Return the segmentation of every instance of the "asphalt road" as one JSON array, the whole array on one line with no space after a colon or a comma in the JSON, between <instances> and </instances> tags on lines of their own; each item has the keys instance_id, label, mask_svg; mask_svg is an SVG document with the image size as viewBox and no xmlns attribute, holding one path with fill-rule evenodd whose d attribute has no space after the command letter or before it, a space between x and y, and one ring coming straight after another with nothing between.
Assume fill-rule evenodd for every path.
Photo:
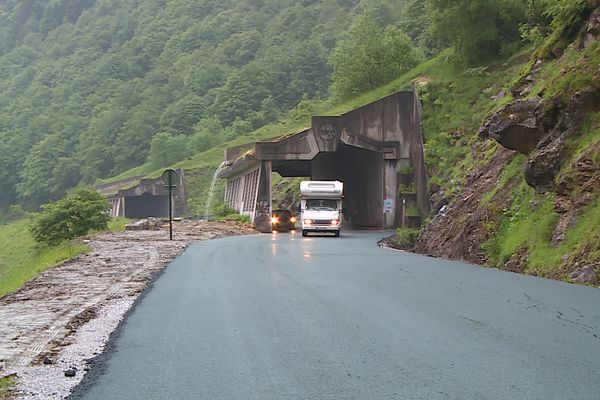
<instances>
[{"instance_id":1,"label":"asphalt road","mask_svg":"<svg viewBox=\"0 0 600 400\"><path fill-rule=\"evenodd\" d=\"M100 357L73 398L96 399L405 399L600 400L600 290L377 248L376 243L384 234L349 232L338 238L303 238L297 233L228 238L197 243L172 263L144 296L113 339L110 352Z\"/></svg>"}]
</instances>

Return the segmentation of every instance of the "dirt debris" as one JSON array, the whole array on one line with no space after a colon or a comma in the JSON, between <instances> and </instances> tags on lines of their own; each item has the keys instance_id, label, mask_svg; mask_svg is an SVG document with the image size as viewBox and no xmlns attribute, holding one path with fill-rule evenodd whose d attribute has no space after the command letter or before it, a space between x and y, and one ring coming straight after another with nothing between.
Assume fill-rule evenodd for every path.
<instances>
[{"instance_id":1,"label":"dirt debris","mask_svg":"<svg viewBox=\"0 0 600 400\"><path fill-rule=\"evenodd\" d=\"M102 352L112 332L156 273L161 270L194 241L214 239L221 237L257 233L254 229L246 225L232 222L213 222L184 220L174 224L174 241L169 241L167 228L163 226L155 230L139 230L101 234L90 239L91 252L77 257L42 273L16 292L0 298L0 376L16 374L17 378L16 399L61 399L66 397L75 385L79 383L88 367L87 360ZM64 370L78 370L77 376L65 376Z\"/></svg>"}]
</instances>

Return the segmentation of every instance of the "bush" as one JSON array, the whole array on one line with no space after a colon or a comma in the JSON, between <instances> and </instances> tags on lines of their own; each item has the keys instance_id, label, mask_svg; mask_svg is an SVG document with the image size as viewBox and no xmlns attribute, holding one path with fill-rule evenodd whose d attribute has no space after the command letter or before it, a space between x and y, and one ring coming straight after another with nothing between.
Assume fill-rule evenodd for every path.
<instances>
[{"instance_id":1,"label":"bush","mask_svg":"<svg viewBox=\"0 0 600 400\"><path fill-rule=\"evenodd\" d=\"M105 230L108 226L110 205L105 198L94 190L86 189L79 189L75 193L56 202L52 202L43 206L44 211L37 217L31 228L32 235L37 242L42 244L53 245L85 235L92 230Z\"/></svg>"},{"instance_id":2,"label":"bush","mask_svg":"<svg viewBox=\"0 0 600 400\"><path fill-rule=\"evenodd\" d=\"M399 228L396 232L396 244L399 248L403 249L407 249L411 248L415 245L419 235L420 231L419 229L407 228Z\"/></svg>"},{"instance_id":3,"label":"bush","mask_svg":"<svg viewBox=\"0 0 600 400\"><path fill-rule=\"evenodd\" d=\"M215 219L227 221L237 221L246 223L250 223L250 219L249 216L239 214L235 209L224 203L216 204L213 210L213 215Z\"/></svg>"}]
</instances>

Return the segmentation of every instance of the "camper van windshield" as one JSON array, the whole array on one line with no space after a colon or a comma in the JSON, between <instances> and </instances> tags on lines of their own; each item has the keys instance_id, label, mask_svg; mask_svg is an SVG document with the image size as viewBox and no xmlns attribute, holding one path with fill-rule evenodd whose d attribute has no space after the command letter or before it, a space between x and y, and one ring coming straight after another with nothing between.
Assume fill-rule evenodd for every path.
<instances>
[{"instance_id":1,"label":"camper van windshield","mask_svg":"<svg viewBox=\"0 0 600 400\"><path fill-rule=\"evenodd\" d=\"M337 201L332 199L310 199L306 200L306 209L319 210L336 210L337 208Z\"/></svg>"}]
</instances>

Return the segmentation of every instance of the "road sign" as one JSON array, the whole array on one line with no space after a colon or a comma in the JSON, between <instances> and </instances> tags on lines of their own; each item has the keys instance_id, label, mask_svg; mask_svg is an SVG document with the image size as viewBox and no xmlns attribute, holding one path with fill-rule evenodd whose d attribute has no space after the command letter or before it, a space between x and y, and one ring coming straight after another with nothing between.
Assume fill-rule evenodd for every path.
<instances>
[{"instance_id":1,"label":"road sign","mask_svg":"<svg viewBox=\"0 0 600 400\"><path fill-rule=\"evenodd\" d=\"M173 240L172 211L172 188L176 186L178 176L176 171L172 169L166 169L162 175L162 179L168 189L169 205L169 236L170 240Z\"/></svg>"},{"instance_id":2,"label":"road sign","mask_svg":"<svg viewBox=\"0 0 600 400\"><path fill-rule=\"evenodd\" d=\"M165 185L170 186L176 186L176 182L178 181L178 175L176 171L172 169L168 169L164 171L162 175L162 179Z\"/></svg>"}]
</instances>

